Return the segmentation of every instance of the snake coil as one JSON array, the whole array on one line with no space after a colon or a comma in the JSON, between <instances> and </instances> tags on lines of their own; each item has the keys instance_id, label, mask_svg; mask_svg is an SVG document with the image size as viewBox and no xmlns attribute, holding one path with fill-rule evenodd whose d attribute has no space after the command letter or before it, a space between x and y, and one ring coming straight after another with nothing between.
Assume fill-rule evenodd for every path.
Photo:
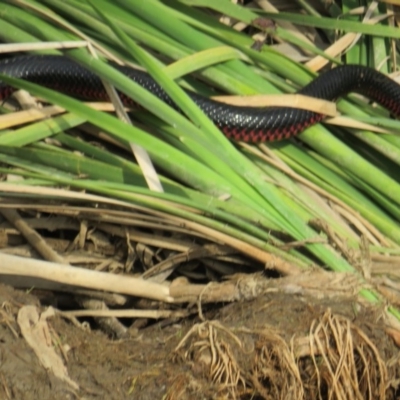
<instances>
[{"instance_id":1,"label":"snake coil","mask_svg":"<svg viewBox=\"0 0 400 400\"><path fill-rule=\"evenodd\" d=\"M203 111L222 131L228 138L255 143L267 141L274 141L290 138L323 119L323 115L310 111L288 107L270 107L266 108L233 106L218 102L188 91L189 95ZM42 56L30 55L5 59L0 62L0 73L13 77L27 80L84 100L108 101L108 97L99 78L82 66L63 56ZM335 68L321 75L303 88L298 93L316 98L333 101L350 92L357 92L380 104L396 116L400 116L400 85L381 73L367 67L355 65L347 65ZM117 69L168 104L174 106L173 102L161 87L146 73L132 68L118 66ZM4 83L0 82L0 100L7 98L13 92L13 88ZM132 100L121 94L124 104L128 106L133 104Z\"/></svg>"}]
</instances>

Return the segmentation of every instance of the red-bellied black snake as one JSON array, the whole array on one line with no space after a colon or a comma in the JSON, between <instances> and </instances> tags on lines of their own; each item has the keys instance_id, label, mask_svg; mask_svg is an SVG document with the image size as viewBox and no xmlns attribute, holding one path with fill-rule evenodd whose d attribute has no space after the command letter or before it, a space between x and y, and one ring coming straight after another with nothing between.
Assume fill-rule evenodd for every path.
<instances>
[{"instance_id":1,"label":"red-bellied black snake","mask_svg":"<svg viewBox=\"0 0 400 400\"><path fill-rule=\"evenodd\" d=\"M247 107L228 105L199 95L189 91L189 95L203 111L222 131L229 138L253 143L286 139L299 133L308 127L322 120L324 116L315 112L289 107ZM106 101L108 97L100 79L94 74L78 64L63 56L41 56L30 55L10 58L0 61L0 73L14 77L28 80L84 100L95 101ZM350 92L356 92L366 96L385 107L395 116L400 116L400 85L385 75L371 68L357 65L346 65L337 67L321 75L301 89L298 93L316 98L333 101ZM136 69L117 66L120 71L167 103L173 105L172 101L162 88L146 73ZM5 83L0 82L0 101L12 93L13 89ZM122 96L123 101L127 106L132 105L132 101L126 96Z\"/></svg>"}]
</instances>

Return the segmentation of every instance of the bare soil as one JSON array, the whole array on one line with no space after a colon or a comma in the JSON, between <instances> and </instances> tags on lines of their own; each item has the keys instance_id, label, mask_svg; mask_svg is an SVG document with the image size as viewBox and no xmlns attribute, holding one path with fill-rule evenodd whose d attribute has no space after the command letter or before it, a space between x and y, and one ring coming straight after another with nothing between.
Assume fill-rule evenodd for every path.
<instances>
[{"instance_id":1,"label":"bare soil","mask_svg":"<svg viewBox=\"0 0 400 400\"><path fill-rule=\"evenodd\" d=\"M47 320L54 347L64 350L63 357L70 379L79 385L78 391L62 382L40 364L37 357L22 335L17 320L18 311L25 305L34 305L44 310L36 296L0 284L0 296L2 320L0 327L0 398L24 400L51 399L210 399L218 398L273 399L318 398L318 390L322 399L328 398L329 374L321 367L318 388L315 364L310 356L310 341L302 347L301 340L308 337L318 323L327 322L319 333L322 342L322 333L340 325L351 327L342 338L353 336L351 354L355 356L357 369L368 357L370 387L364 390L364 398L379 399L383 389L385 398L392 399L400 398L398 349L386 332L380 317L381 309L342 299L319 300L294 294L272 293L260 296L253 300L222 305L203 310L203 321L196 315L186 320L154 322L140 330L132 329L132 337L126 340L114 340L98 329L84 329L57 315ZM339 336L338 331L330 344L330 348L338 348ZM290 362L290 353L295 355L296 365ZM377 351L367 351L369 342ZM322 358L315 358L320 365L324 364ZM362 375L357 379L362 387ZM314 351L319 344L315 341ZM383 364L379 367L378 357ZM297 375L295 367L301 372ZM334 393L333 398L340 398Z\"/></svg>"}]
</instances>

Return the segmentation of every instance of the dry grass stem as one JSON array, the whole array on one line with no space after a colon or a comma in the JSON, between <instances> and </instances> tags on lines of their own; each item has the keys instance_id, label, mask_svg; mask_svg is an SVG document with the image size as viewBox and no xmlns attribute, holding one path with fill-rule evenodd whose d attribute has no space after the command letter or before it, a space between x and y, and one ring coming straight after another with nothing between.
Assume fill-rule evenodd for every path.
<instances>
[{"instance_id":1,"label":"dry grass stem","mask_svg":"<svg viewBox=\"0 0 400 400\"><path fill-rule=\"evenodd\" d=\"M85 41L57 41L55 42L49 42L27 43L2 43L0 46L0 54L16 52L30 51L37 50L60 49L69 49L74 48L87 47L88 43Z\"/></svg>"},{"instance_id":2,"label":"dry grass stem","mask_svg":"<svg viewBox=\"0 0 400 400\"><path fill-rule=\"evenodd\" d=\"M86 310L66 311L59 311L60 315L71 317L104 317L127 318L148 318L152 319L169 318L183 318L187 316L189 312L183 311L157 310L139 310L123 309L119 310L115 309L112 310L108 309L84 309Z\"/></svg>"},{"instance_id":3,"label":"dry grass stem","mask_svg":"<svg viewBox=\"0 0 400 400\"><path fill-rule=\"evenodd\" d=\"M329 117L336 117L338 113L337 112L335 103L306 96L298 94L291 94L287 95L263 95L241 96L217 96L213 97L214 100L232 105L240 106L255 107L282 106L288 106L307 110L323 114Z\"/></svg>"},{"instance_id":4,"label":"dry grass stem","mask_svg":"<svg viewBox=\"0 0 400 400\"><path fill-rule=\"evenodd\" d=\"M346 298L355 298L363 286L361 278L349 273L335 273L323 271L308 271L299 275L289 276L274 280L268 279L258 274L237 274L230 277L227 281L219 283L214 282L212 285L174 284L170 285L170 294L174 299L174 303L191 302L196 302L201 295L201 302L206 303L225 302L250 300L269 292L295 293L320 298L329 298L339 296Z\"/></svg>"},{"instance_id":5,"label":"dry grass stem","mask_svg":"<svg viewBox=\"0 0 400 400\"><path fill-rule=\"evenodd\" d=\"M3 216L13 225L17 228L19 232L23 235L28 242L45 260L52 261L57 263L66 264L66 261L49 246L43 238L22 219L16 210L10 209L2 209L0 211Z\"/></svg>"},{"instance_id":6,"label":"dry grass stem","mask_svg":"<svg viewBox=\"0 0 400 400\"><path fill-rule=\"evenodd\" d=\"M135 278L88 270L83 268L71 267L66 265L22 258L4 254L0 254L0 275L19 275L32 277L88 288L126 294L168 302L172 300L169 294L169 289L165 286Z\"/></svg>"}]
</instances>

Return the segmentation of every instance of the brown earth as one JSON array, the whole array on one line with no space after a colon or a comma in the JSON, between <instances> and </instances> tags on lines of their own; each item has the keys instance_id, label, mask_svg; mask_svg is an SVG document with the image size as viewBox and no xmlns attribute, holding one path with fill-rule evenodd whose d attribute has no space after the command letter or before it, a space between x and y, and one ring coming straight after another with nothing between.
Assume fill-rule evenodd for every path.
<instances>
[{"instance_id":1,"label":"brown earth","mask_svg":"<svg viewBox=\"0 0 400 400\"><path fill-rule=\"evenodd\" d=\"M24 400L51 399L218 399L226 398L255 399L317 399L319 390L322 399L327 398L331 389L333 398L356 398L354 393L358 392L365 398L399 398L399 362L398 349L387 333L380 316L383 309L360 304L354 300L342 299L319 300L295 294L270 293L249 301L228 304L203 310L205 321L196 316L181 321L157 322L137 331L132 328L132 337L126 340L113 340L99 330L85 330L58 315L46 320L54 348L63 349L63 359L70 377L79 387L78 391L58 379L43 367L23 336L17 320L18 314L24 305L36 305L43 311L36 296L1 285L2 322L0 326L0 398ZM333 365L336 361L337 383L333 392L334 380L330 379L328 364ZM358 383L358 391L349 388L355 379ZM356 375L351 375L351 360L354 360ZM320 340L307 340L313 332ZM340 368L340 356L343 362Z\"/></svg>"}]
</instances>

